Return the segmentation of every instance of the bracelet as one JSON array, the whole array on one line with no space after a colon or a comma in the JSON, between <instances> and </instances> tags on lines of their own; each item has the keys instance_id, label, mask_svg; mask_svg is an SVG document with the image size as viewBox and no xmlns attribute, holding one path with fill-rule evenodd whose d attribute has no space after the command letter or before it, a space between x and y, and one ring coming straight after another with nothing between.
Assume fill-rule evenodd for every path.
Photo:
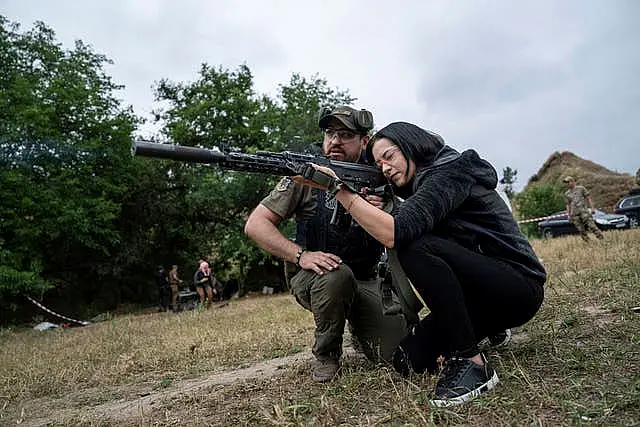
<instances>
[{"instance_id":1,"label":"bracelet","mask_svg":"<svg viewBox=\"0 0 640 427\"><path fill-rule=\"evenodd\" d=\"M352 207L352 206L356 199L360 197L359 196L358 194L354 194L354 195L348 205L346 209L349 214Z\"/></svg>"},{"instance_id":2,"label":"bracelet","mask_svg":"<svg viewBox=\"0 0 640 427\"><path fill-rule=\"evenodd\" d=\"M297 253L295 259L295 265L299 267L301 267L300 265L300 261L302 254L306 251L302 248L300 248Z\"/></svg>"}]
</instances>

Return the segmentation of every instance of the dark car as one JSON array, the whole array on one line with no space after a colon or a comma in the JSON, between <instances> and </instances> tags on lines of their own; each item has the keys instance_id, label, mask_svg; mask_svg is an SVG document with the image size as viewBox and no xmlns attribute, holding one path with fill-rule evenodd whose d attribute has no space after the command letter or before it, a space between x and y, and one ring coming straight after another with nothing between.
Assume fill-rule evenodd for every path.
<instances>
[{"instance_id":1,"label":"dark car","mask_svg":"<svg viewBox=\"0 0 640 427\"><path fill-rule=\"evenodd\" d=\"M619 201L616 205L614 209L615 213L618 214L625 215L629 218L631 227L638 227L640 222L640 194L630 194Z\"/></svg>"},{"instance_id":2,"label":"dark car","mask_svg":"<svg viewBox=\"0 0 640 427\"><path fill-rule=\"evenodd\" d=\"M569 219L566 211L562 211L551 215L546 219L537 223L538 230L541 236L545 238L550 238L563 235L574 234L578 234L578 230ZM630 222L628 217L624 215L612 214L608 214L597 209L592 215L597 226L601 230L624 229L630 227Z\"/></svg>"}]
</instances>

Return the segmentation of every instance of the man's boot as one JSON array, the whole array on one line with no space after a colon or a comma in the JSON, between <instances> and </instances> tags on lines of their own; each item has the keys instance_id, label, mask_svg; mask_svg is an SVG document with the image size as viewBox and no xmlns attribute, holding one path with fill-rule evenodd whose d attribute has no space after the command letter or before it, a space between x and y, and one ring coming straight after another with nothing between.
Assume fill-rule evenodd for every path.
<instances>
[{"instance_id":1,"label":"man's boot","mask_svg":"<svg viewBox=\"0 0 640 427\"><path fill-rule=\"evenodd\" d=\"M313 372L312 377L314 381L321 382L327 382L333 380L337 375L340 367L338 358L331 356L317 356L313 363Z\"/></svg>"}]
</instances>

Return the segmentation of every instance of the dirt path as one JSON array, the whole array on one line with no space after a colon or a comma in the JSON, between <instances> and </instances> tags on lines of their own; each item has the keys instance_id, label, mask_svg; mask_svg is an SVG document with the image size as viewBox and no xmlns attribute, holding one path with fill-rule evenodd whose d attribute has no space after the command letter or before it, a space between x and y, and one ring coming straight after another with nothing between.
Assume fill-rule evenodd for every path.
<instances>
[{"instance_id":1,"label":"dirt path","mask_svg":"<svg viewBox=\"0 0 640 427\"><path fill-rule=\"evenodd\" d=\"M292 355L260 362L245 368L212 374L207 377L174 382L168 390L154 390L151 385L147 386L131 386L125 390L127 395L139 397L124 399L120 399L97 405L82 405L83 396L92 392L84 391L64 399L39 399L22 404L16 410L20 413L6 414L0 418L1 425L44 426L66 420L82 420L90 415L87 421L101 419L117 422L133 421L142 414L149 413L167 400L188 394L195 394L199 391L217 385L226 385L251 380L264 379L278 375L287 370L292 369L312 359L311 350ZM351 355L355 354L352 348L345 348L345 355Z\"/></svg>"}]
</instances>

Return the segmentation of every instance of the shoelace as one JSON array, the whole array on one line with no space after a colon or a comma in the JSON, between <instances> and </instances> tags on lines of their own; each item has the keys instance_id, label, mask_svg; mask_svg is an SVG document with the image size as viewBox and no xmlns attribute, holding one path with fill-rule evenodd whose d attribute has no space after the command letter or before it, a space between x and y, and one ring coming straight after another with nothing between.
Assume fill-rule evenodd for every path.
<instances>
[{"instance_id":1,"label":"shoelace","mask_svg":"<svg viewBox=\"0 0 640 427\"><path fill-rule=\"evenodd\" d=\"M440 381L444 383L455 382L467 371L462 369L460 369L468 363L467 359L456 357L450 357L446 362Z\"/></svg>"}]
</instances>

